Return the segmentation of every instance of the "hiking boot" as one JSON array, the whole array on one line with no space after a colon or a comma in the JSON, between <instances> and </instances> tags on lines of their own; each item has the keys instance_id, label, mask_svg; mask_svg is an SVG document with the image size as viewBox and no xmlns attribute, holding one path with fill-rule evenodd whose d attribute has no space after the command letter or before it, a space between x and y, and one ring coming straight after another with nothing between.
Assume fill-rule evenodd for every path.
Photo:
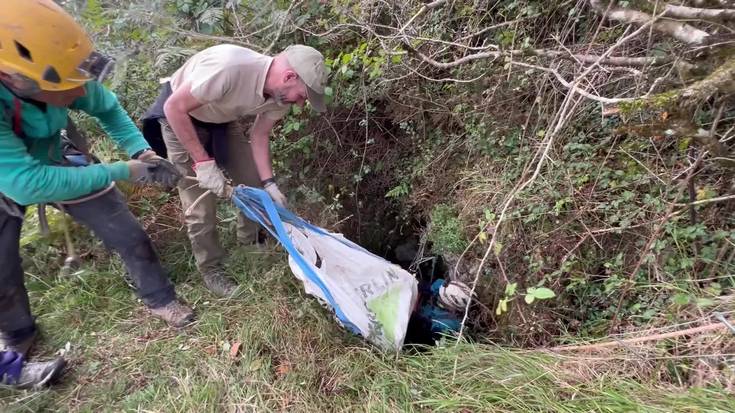
<instances>
[{"instance_id":1,"label":"hiking boot","mask_svg":"<svg viewBox=\"0 0 735 413\"><path fill-rule=\"evenodd\" d=\"M193 322L195 318L194 315L193 310L187 306L174 299L174 300L163 306L155 308L149 308L149 311L155 316L163 320L173 327L178 328L183 327Z\"/></svg>"},{"instance_id":2,"label":"hiking boot","mask_svg":"<svg viewBox=\"0 0 735 413\"><path fill-rule=\"evenodd\" d=\"M44 362L23 362L23 356L17 353L5 352L0 359L0 384L19 389L27 389L31 388L36 389L46 386L54 382L62 375L66 362L61 356L53 360Z\"/></svg>"},{"instance_id":3,"label":"hiking boot","mask_svg":"<svg viewBox=\"0 0 735 413\"><path fill-rule=\"evenodd\" d=\"M216 268L205 271L203 274L203 279L205 287L211 291L211 292L220 297L231 297L236 291L238 286L231 278L224 274L224 271L220 268Z\"/></svg>"},{"instance_id":4,"label":"hiking boot","mask_svg":"<svg viewBox=\"0 0 735 413\"><path fill-rule=\"evenodd\" d=\"M238 231L237 237L238 243L247 249L262 252L268 249L268 242L269 238L264 230L258 230L257 232L251 233L248 231L244 234Z\"/></svg>"},{"instance_id":5,"label":"hiking boot","mask_svg":"<svg viewBox=\"0 0 735 413\"><path fill-rule=\"evenodd\" d=\"M247 242L243 241L240 240L239 242L246 250L250 250L252 252L262 252L266 251L267 247L267 245L265 241L260 242L260 241Z\"/></svg>"},{"instance_id":6,"label":"hiking boot","mask_svg":"<svg viewBox=\"0 0 735 413\"><path fill-rule=\"evenodd\" d=\"M5 340L0 340L0 351L10 351L18 353L24 356L27 356L38 334L38 330L34 329L33 333L27 338L20 342L15 344L11 344Z\"/></svg>"}]
</instances>

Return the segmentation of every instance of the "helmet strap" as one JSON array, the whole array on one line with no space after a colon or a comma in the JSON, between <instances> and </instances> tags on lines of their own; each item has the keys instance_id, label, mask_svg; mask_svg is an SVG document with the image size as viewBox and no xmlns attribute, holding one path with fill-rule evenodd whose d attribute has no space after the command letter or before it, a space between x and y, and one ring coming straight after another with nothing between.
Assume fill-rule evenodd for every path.
<instances>
[{"instance_id":1,"label":"helmet strap","mask_svg":"<svg viewBox=\"0 0 735 413\"><path fill-rule=\"evenodd\" d=\"M25 98L30 98L41 92L41 89L37 82L19 73L14 73L12 74L6 74L11 83L3 82L3 85L11 89L18 97Z\"/></svg>"}]
</instances>

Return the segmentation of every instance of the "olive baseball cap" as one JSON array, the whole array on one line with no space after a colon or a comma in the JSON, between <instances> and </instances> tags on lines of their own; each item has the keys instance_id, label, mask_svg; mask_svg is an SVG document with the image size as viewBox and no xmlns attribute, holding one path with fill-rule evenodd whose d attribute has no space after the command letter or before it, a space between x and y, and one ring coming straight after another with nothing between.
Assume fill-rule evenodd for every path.
<instances>
[{"instance_id":1,"label":"olive baseball cap","mask_svg":"<svg viewBox=\"0 0 735 413\"><path fill-rule=\"evenodd\" d=\"M307 87L308 100L313 108L319 112L324 112L326 109L324 98L325 89L327 81L327 73L323 55L318 51L311 47L303 45L290 45L283 52L289 64L304 82Z\"/></svg>"}]
</instances>

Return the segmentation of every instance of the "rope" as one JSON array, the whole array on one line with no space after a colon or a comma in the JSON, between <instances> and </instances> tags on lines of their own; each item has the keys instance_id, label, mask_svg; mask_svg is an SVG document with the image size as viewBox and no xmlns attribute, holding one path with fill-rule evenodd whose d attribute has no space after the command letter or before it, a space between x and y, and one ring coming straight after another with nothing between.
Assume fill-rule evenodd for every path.
<instances>
[{"instance_id":1,"label":"rope","mask_svg":"<svg viewBox=\"0 0 735 413\"><path fill-rule=\"evenodd\" d=\"M112 181L109 186L99 191L86 196L70 200L56 202L56 204L60 206L65 205L72 205L82 203L91 200L95 199L107 193L112 190L116 186L114 181Z\"/></svg>"}]
</instances>

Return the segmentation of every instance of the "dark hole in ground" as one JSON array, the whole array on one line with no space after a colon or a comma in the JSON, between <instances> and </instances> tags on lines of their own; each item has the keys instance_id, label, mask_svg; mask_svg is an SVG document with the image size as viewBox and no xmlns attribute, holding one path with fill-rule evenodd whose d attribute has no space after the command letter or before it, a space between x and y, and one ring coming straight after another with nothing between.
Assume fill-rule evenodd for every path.
<instances>
[{"instance_id":1,"label":"dark hole in ground","mask_svg":"<svg viewBox=\"0 0 735 413\"><path fill-rule=\"evenodd\" d=\"M425 267L429 261L416 268L410 268L414 260L433 257L430 244L419 254L419 240L428 223L426 219L434 204L441 201L446 191L454 185L454 178L449 174L433 175L431 190L420 201L408 195L387 196L397 187L410 180L414 161L420 158L422 151L434 144L430 135L408 136L393 112L378 112L370 114L370 127L366 128L362 122L366 117L354 111L352 107L332 111L329 118L315 118L310 121L308 129L312 151L291 151L288 160L293 179L323 196L324 200L315 201L311 220L318 222L338 222L336 230L368 250L397 264L418 277L421 292L421 304L434 307L436 295L432 289L433 281L447 278L448 273L441 257L437 257L435 268L430 271ZM429 334L432 315L425 317L415 316L409 329L409 341L433 343ZM474 312L471 310L468 325L471 331L481 332L483 328L475 328ZM439 319L442 314L437 311L432 317ZM389 107L388 102L381 107Z\"/></svg>"},{"instance_id":2,"label":"dark hole in ground","mask_svg":"<svg viewBox=\"0 0 735 413\"><path fill-rule=\"evenodd\" d=\"M382 256L392 262L397 264L416 277L418 284L418 301L410 318L403 346L415 350L423 350L433 345L443 337L456 335L460 329L463 312L450 310L441 303L440 290L449 280L449 269L441 255L431 253L430 244L421 248L418 234L422 231L405 235L404 238L397 237L395 243L379 246L384 252Z\"/></svg>"},{"instance_id":3,"label":"dark hole in ground","mask_svg":"<svg viewBox=\"0 0 735 413\"><path fill-rule=\"evenodd\" d=\"M428 224L420 214L410 215L398 204L382 197L366 197L359 212L360 220L354 219L343 226L342 230L346 237L356 242L373 253L397 264L416 277L418 281L419 299L410 319L404 345L418 349L427 348L434 345L441 337L457 335L464 313L449 311L439 303L439 289L449 278L449 269L442 256L431 251L431 242L427 242L422 248L420 239ZM472 305L467 322L467 328L463 333L464 338L480 337L486 328L474 320L476 313ZM356 203L346 202L344 214L358 216ZM373 178L382 180L371 175L366 178L367 186Z\"/></svg>"}]
</instances>

